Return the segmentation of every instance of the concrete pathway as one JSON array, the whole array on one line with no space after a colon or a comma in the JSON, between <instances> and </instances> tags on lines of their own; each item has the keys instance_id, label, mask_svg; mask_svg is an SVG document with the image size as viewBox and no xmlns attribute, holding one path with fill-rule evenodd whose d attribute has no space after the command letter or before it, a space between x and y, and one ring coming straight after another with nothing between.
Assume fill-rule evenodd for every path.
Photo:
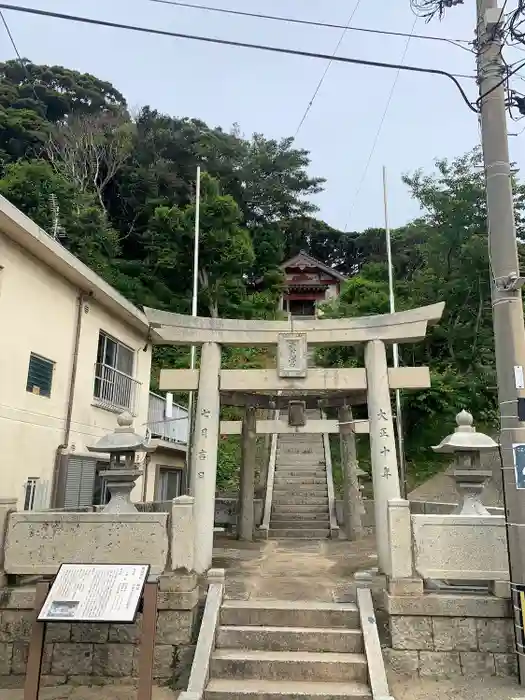
<instances>
[{"instance_id":1,"label":"concrete pathway","mask_svg":"<svg viewBox=\"0 0 525 700\"><path fill-rule=\"evenodd\" d=\"M66 686L54 688L41 688L39 695L39 700L133 700L136 696L137 692L136 688L125 686L112 685L100 687L74 687ZM153 700L176 700L179 693L168 688L153 687ZM0 692L0 700L23 700L23 690L3 689Z\"/></svg>"},{"instance_id":2,"label":"concrete pathway","mask_svg":"<svg viewBox=\"0 0 525 700\"><path fill-rule=\"evenodd\" d=\"M374 538L370 536L358 542L351 542L343 540L301 540L289 539L248 542L240 542L228 537L216 537L213 555L213 567L226 569L226 598L239 600L272 598L291 601L304 600L332 602L343 602L355 594L354 572L375 567L376 561Z\"/></svg>"}]
</instances>

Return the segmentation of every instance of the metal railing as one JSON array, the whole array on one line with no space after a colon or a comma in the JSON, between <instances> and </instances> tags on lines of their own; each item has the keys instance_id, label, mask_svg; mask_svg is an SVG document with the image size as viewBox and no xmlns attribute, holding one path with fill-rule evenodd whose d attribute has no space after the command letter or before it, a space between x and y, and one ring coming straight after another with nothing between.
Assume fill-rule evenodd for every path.
<instances>
[{"instance_id":1,"label":"metal railing","mask_svg":"<svg viewBox=\"0 0 525 700\"><path fill-rule=\"evenodd\" d=\"M189 429L188 410L184 407L177 404L172 405L171 417L166 417L166 400L162 397L150 391L149 397L148 418L148 426L151 432L152 437L156 437L171 442L183 444L187 444Z\"/></svg>"},{"instance_id":2,"label":"metal railing","mask_svg":"<svg viewBox=\"0 0 525 700\"><path fill-rule=\"evenodd\" d=\"M137 416L137 403L138 395L141 383L128 375L108 365L96 362L95 369L94 392L94 403L102 407L114 410L128 410L133 416Z\"/></svg>"}]
</instances>

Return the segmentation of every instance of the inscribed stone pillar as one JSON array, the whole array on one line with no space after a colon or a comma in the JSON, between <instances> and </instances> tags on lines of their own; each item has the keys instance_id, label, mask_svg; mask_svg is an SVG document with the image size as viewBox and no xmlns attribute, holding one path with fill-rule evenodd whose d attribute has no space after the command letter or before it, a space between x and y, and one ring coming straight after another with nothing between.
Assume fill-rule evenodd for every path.
<instances>
[{"instance_id":1,"label":"inscribed stone pillar","mask_svg":"<svg viewBox=\"0 0 525 700\"><path fill-rule=\"evenodd\" d=\"M254 526L254 496L256 456L256 409L252 405L245 408L245 414L242 427L242 455L239 494L239 503L237 525L237 535L240 540L252 541Z\"/></svg>"},{"instance_id":2,"label":"inscribed stone pillar","mask_svg":"<svg viewBox=\"0 0 525 700\"><path fill-rule=\"evenodd\" d=\"M216 479L220 412L219 379L220 375L221 353L220 344L208 342L203 344L201 355L197 401L194 428L194 443L192 453L192 468L194 476L194 517L195 547L194 565L196 573L203 573L211 567L212 561Z\"/></svg>"},{"instance_id":3,"label":"inscribed stone pillar","mask_svg":"<svg viewBox=\"0 0 525 700\"><path fill-rule=\"evenodd\" d=\"M343 406L339 410L341 449L341 462L343 478L343 503L344 523L347 536L349 540L356 540L362 537L363 533L362 520L362 504L357 471L358 467L355 434L352 423L353 419L351 407Z\"/></svg>"},{"instance_id":4,"label":"inscribed stone pillar","mask_svg":"<svg viewBox=\"0 0 525 700\"><path fill-rule=\"evenodd\" d=\"M368 341L365 347L365 363L367 379L367 395L374 499L376 541L379 568L383 573L390 574L390 565L388 527L388 500L400 498L400 488L397 457L391 407L385 344L379 340Z\"/></svg>"}]
</instances>

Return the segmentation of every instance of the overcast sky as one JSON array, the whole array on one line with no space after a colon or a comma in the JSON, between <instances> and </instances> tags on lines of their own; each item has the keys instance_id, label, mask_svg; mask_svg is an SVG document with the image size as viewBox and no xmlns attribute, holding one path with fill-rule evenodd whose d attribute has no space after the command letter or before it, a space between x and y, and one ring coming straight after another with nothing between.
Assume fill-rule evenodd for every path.
<instances>
[{"instance_id":1,"label":"overcast sky","mask_svg":"<svg viewBox=\"0 0 525 700\"><path fill-rule=\"evenodd\" d=\"M274 139L294 134L326 65L323 61L90 26L4 11L21 54L36 63L59 64L111 81L126 97L132 109L147 104L170 115L195 117L228 130L236 121L246 136L256 131ZM401 73L364 183L360 186L396 71L334 63L297 138L298 145L311 151L311 173L327 178L326 190L315 198L320 217L336 228L355 230L383 224L381 166L388 167L391 225L401 225L419 212L400 179L402 173L420 168L431 170L435 158L459 156L479 142L477 116L470 112L452 82L438 76ZM16 0L18 5L210 36L316 52L332 54L342 30L300 26L162 5L146 0ZM199 0L202 4L346 25L357 0ZM404 63L468 74L474 73L474 56L448 43L411 39ZM361 0L352 25L410 33L415 19L408 0ZM406 39L348 31L337 55L399 63L405 49ZM476 0L465 0L465 4L451 9L442 24L436 20L427 25L419 19L415 31L449 38L472 39ZM510 139L512 157L522 166L525 157L524 134ZM0 24L0 61L14 57L13 48ZM472 100L476 95L476 83L472 80L461 81ZM511 123L513 132L523 128Z\"/></svg>"}]
</instances>

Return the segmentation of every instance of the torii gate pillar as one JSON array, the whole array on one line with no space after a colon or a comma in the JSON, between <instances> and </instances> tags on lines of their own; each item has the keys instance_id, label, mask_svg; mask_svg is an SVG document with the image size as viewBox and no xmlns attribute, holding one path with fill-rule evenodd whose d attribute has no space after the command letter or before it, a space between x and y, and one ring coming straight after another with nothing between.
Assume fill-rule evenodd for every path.
<instances>
[{"instance_id":1,"label":"torii gate pillar","mask_svg":"<svg viewBox=\"0 0 525 700\"><path fill-rule=\"evenodd\" d=\"M194 430L194 446L192 452L192 480L193 484L195 533L194 538L194 568L197 573L202 574L212 567L212 562L214 527L215 498L220 412L219 382L221 359L221 348L218 343L207 342L202 345L196 412Z\"/></svg>"},{"instance_id":2,"label":"torii gate pillar","mask_svg":"<svg viewBox=\"0 0 525 700\"><path fill-rule=\"evenodd\" d=\"M365 361L368 390L368 414L370 430L370 439L374 502L376 541L379 568L382 573L390 574L390 551L388 537L388 501L400 497L400 485L396 447L391 408L388 371L385 344L380 340L371 340L365 346Z\"/></svg>"}]
</instances>

